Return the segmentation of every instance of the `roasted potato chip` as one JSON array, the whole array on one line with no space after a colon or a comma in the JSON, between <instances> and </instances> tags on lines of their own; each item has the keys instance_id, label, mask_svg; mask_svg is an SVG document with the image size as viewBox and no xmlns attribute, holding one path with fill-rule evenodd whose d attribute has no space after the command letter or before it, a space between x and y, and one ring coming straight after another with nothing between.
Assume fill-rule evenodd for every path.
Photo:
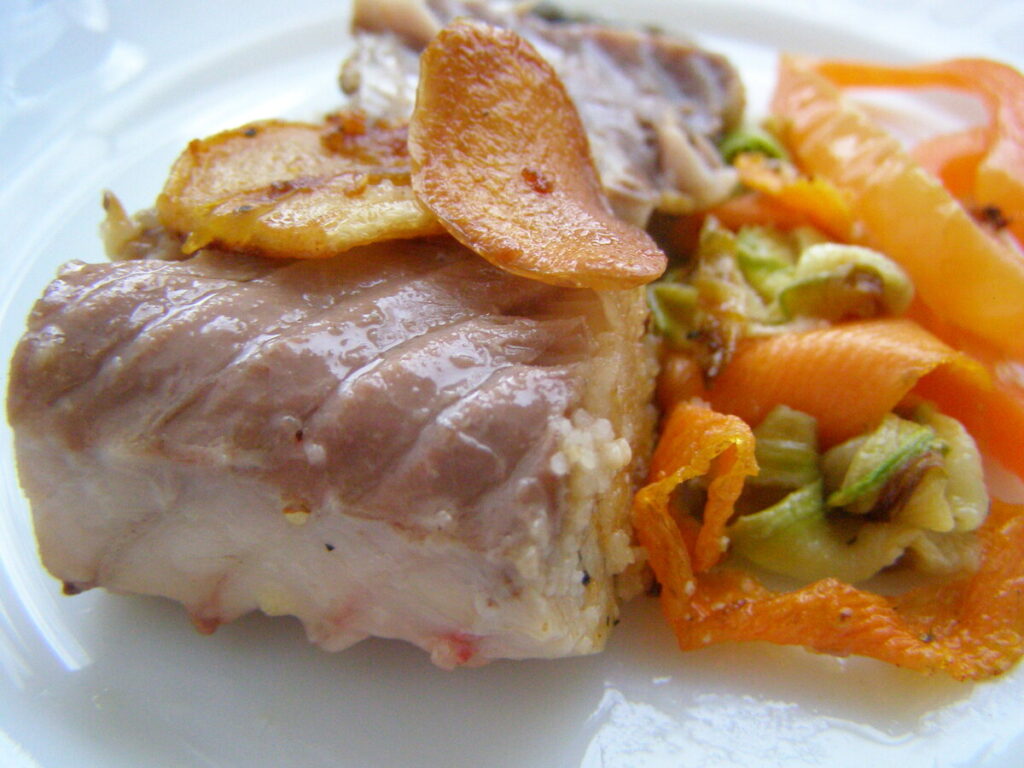
<instances>
[{"instance_id":1,"label":"roasted potato chip","mask_svg":"<svg viewBox=\"0 0 1024 768\"><path fill-rule=\"evenodd\" d=\"M658 277L665 270L666 257L643 231L615 218L603 194L580 119L555 70L526 42L512 32L469 21L457 21L439 33L422 55L417 103L409 125L409 149L412 162L412 183L417 195L456 239L504 270L552 284L606 289L639 286Z\"/></svg>"},{"instance_id":2,"label":"roasted potato chip","mask_svg":"<svg viewBox=\"0 0 1024 768\"><path fill-rule=\"evenodd\" d=\"M444 232L434 216L415 199L410 183L405 127L369 122L359 113L337 113L321 125L278 121L254 123L191 143L175 164L156 206L165 227L186 236L185 253L213 244L227 250L257 253L269 256L310 258L330 256L356 246L387 239L413 237Z\"/></svg>"}]
</instances>

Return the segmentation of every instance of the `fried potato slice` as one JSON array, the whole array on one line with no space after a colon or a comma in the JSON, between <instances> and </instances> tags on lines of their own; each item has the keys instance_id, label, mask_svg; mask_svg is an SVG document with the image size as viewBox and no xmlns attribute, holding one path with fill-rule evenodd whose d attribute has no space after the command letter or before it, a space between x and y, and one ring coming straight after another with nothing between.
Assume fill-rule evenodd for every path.
<instances>
[{"instance_id":1,"label":"fried potato slice","mask_svg":"<svg viewBox=\"0 0 1024 768\"><path fill-rule=\"evenodd\" d=\"M422 54L417 103L408 129L413 186L418 196L455 238L503 270L552 284L603 289L635 287L657 278L665 269L666 257L643 231L614 217L603 194L581 121L558 75L531 45L510 31L462 19L443 29Z\"/></svg>"},{"instance_id":2,"label":"fried potato slice","mask_svg":"<svg viewBox=\"0 0 1024 768\"><path fill-rule=\"evenodd\" d=\"M176 162L156 206L161 222L169 229L187 237L183 249L187 253L208 246L278 257L316 258L330 256L356 246L382 240L443 233L435 217L417 201L410 184L405 126L368 122L361 113L349 112L332 115L324 124L272 121L254 123L191 142Z\"/></svg>"}]
</instances>

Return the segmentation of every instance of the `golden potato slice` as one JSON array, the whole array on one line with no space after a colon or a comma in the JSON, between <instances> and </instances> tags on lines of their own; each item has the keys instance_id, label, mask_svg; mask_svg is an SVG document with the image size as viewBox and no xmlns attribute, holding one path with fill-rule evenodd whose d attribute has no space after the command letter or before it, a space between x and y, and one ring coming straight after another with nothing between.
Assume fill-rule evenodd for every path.
<instances>
[{"instance_id":1,"label":"golden potato slice","mask_svg":"<svg viewBox=\"0 0 1024 768\"><path fill-rule=\"evenodd\" d=\"M409 150L412 162L412 183L417 195L453 236L494 264L510 272L553 284L606 289L636 286L657 278L666 268L665 256L644 232L614 217L602 192L580 118L556 73L531 45L512 32L469 21L457 21L440 32L423 53L417 102L409 127Z\"/></svg>"},{"instance_id":2,"label":"golden potato slice","mask_svg":"<svg viewBox=\"0 0 1024 768\"><path fill-rule=\"evenodd\" d=\"M387 239L412 237L443 232L435 217L418 202L410 185L405 126L369 124L359 112L333 114L323 125L275 121L255 123L192 142L176 162L156 205L161 221L168 229L187 236L183 249L188 253L209 245L270 256L308 258L330 256L359 245Z\"/></svg>"}]
</instances>

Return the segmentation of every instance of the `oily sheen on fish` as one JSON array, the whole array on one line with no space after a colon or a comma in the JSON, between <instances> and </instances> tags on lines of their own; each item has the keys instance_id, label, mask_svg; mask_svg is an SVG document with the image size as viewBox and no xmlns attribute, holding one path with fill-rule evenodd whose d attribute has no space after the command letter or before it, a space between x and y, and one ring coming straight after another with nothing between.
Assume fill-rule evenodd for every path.
<instances>
[{"instance_id":1,"label":"oily sheen on fish","mask_svg":"<svg viewBox=\"0 0 1024 768\"><path fill-rule=\"evenodd\" d=\"M177 599L204 631L253 610L298 616L312 641L339 650L368 635L400 638L425 648L439 665L479 664L494 658L552 657L600 650L636 564L627 522L629 493L650 441L649 357L641 341L645 311L640 291L604 292L558 288L508 275L448 239L390 242L321 261L272 260L205 251L190 259L67 264L36 305L12 363L8 404L22 483L31 502L43 563L72 593L94 587Z\"/></svg>"}]
</instances>

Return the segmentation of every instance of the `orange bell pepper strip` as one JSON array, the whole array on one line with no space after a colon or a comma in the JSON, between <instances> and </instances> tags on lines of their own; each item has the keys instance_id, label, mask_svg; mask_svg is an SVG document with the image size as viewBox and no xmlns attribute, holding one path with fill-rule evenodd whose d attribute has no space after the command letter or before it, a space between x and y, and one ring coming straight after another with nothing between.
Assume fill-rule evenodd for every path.
<instances>
[{"instance_id":1,"label":"orange bell pepper strip","mask_svg":"<svg viewBox=\"0 0 1024 768\"><path fill-rule=\"evenodd\" d=\"M1024 364L1005 357L1000 350L967 332L949 325L918 301L911 304L909 316L955 347L983 365L988 373L991 383L980 396L960 398L951 395L950 387L944 386L942 373L919 382L916 391L924 398L940 402L945 413L968 425L971 433L993 458L998 458L1004 466L1024 477L1024 451L1021 446L1024 435Z\"/></svg>"},{"instance_id":2,"label":"orange bell pepper strip","mask_svg":"<svg viewBox=\"0 0 1024 768\"><path fill-rule=\"evenodd\" d=\"M923 672L944 672L959 680L986 678L1009 670L1024 652L1024 508L996 501L979 534L982 546L981 566L974 574L953 583L931 584L895 597L874 594L833 579L824 579L792 592L769 591L753 577L733 568L689 576L688 581L670 583L678 574L660 571L654 561L655 572L662 583L661 604L675 631L681 649L690 650L725 641L759 641L802 646L815 651L839 655L857 654Z\"/></svg>"},{"instance_id":3,"label":"orange bell pepper strip","mask_svg":"<svg viewBox=\"0 0 1024 768\"><path fill-rule=\"evenodd\" d=\"M987 112L987 124L980 129L953 134L951 139L933 141L930 153L934 154L942 146L946 166L956 158L962 161L962 170L969 175L973 167L973 185L966 191L979 208L993 206L1001 212L1018 241L1024 244L1024 75L1008 65L985 59L955 59L904 67L897 67L833 60L819 61L813 67L836 85L908 88L946 88L968 93L980 99Z\"/></svg>"},{"instance_id":4,"label":"orange bell pepper strip","mask_svg":"<svg viewBox=\"0 0 1024 768\"><path fill-rule=\"evenodd\" d=\"M705 406L693 401L676 404L669 416L652 458L648 484L634 496L633 520L640 541L647 550L656 574L669 574L662 582L663 586L685 588L693 574L706 570L718 562L724 551L724 531L746 477L757 473L753 435L748 425L736 417L714 412ZM689 518L680 527L672 514L671 496L676 487L690 479L706 476L710 479L702 525Z\"/></svg>"},{"instance_id":5,"label":"orange bell pepper strip","mask_svg":"<svg viewBox=\"0 0 1024 768\"><path fill-rule=\"evenodd\" d=\"M783 57L772 107L781 127L783 141L803 172L827 179L846 195L855 222L853 239L880 250L901 264L911 277L922 301L938 316L986 341L1010 358L1024 357L1024 258L1014 240L999 237L979 226L938 180L923 170L894 138L844 99L839 89L820 71L825 65L813 60ZM987 158L999 159L1010 153L1009 148Z\"/></svg>"},{"instance_id":6,"label":"orange bell pepper strip","mask_svg":"<svg viewBox=\"0 0 1024 768\"><path fill-rule=\"evenodd\" d=\"M912 148L911 153L915 160L939 179L950 193L962 201L973 195L973 189L978 167L984 157L988 142L987 131L983 128L974 128L963 131L940 135L921 141Z\"/></svg>"},{"instance_id":7,"label":"orange bell pepper strip","mask_svg":"<svg viewBox=\"0 0 1024 768\"><path fill-rule=\"evenodd\" d=\"M1024 652L1024 509L996 501L979 533L982 552L980 570L953 583L931 584L896 597L880 596L829 578L791 592L770 591L754 577L732 567L716 567L726 547L725 529L746 477L757 472L753 436L748 425L737 417L715 412L694 400L674 405L653 458L649 483L635 495L632 514L638 538L649 554L649 562L661 586L661 607L683 651L727 641L762 641L803 646L815 651L840 655L858 654L923 672L944 672L957 679L979 679L1007 671ZM701 520L673 512L672 493L681 482L700 476L709 476L708 500ZM920 355L929 366L937 353L946 354L937 341ZM941 364L954 367L963 363L947 360ZM905 327L917 327L905 321L894 321ZM911 360L918 372L923 362ZM747 385L759 390L754 378Z\"/></svg>"},{"instance_id":8,"label":"orange bell pepper strip","mask_svg":"<svg viewBox=\"0 0 1024 768\"><path fill-rule=\"evenodd\" d=\"M785 230L807 225L813 226L815 222L810 213L786 205L770 195L759 191L749 190L728 199L709 210L708 214L715 217L726 228L734 231L744 226L770 226Z\"/></svg>"},{"instance_id":9,"label":"orange bell pepper strip","mask_svg":"<svg viewBox=\"0 0 1024 768\"><path fill-rule=\"evenodd\" d=\"M909 395L934 401L942 411L960 420L985 452L1024 479L1024 452L1019 447L1024 428L1024 397L1016 397L991 376L981 363L948 345L911 320L891 318L853 322L803 332L748 339L740 343L729 365L698 394L720 412L737 415L749 424L757 425L772 408L781 403L815 416L822 445L829 446L869 430Z\"/></svg>"},{"instance_id":10,"label":"orange bell pepper strip","mask_svg":"<svg viewBox=\"0 0 1024 768\"><path fill-rule=\"evenodd\" d=\"M691 354L676 352L667 352L662 355L660 370L657 378L655 400L662 412L668 413L679 403L696 398L705 399L705 389L703 369Z\"/></svg>"},{"instance_id":11,"label":"orange bell pepper strip","mask_svg":"<svg viewBox=\"0 0 1024 768\"><path fill-rule=\"evenodd\" d=\"M743 153L735 159L734 164L740 180L746 187L761 192L778 208L785 212L780 215L781 221L791 220L799 212L811 224L835 240L844 241L851 238L853 222L849 205L844 194L828 181L819 177L809 177L802 174L792 165L784 161L771 160L763 155L752 153ZM775 221L776 226L786 228L785 224Z\"/></svg>"},{"instance_id":12,"label":"orange bell pepper strip","mask_svg":"<svg viewBox=\"0 0 1024 768\"><path fill-rule=\"evenodd\" d=\"M871 429L909 393L916 383L943 366L951 369L946 376L962 383L962 391L970 387L981 393L990 382L982 367L909 320L881 319L845 323L814 330L750 339L741 342L729 365L710 383L704 396L716 410L737 415L748 423L757 425L775 405L784 404L816 417L821 442L827 447Z\"/></svg>"}]
</instances>

